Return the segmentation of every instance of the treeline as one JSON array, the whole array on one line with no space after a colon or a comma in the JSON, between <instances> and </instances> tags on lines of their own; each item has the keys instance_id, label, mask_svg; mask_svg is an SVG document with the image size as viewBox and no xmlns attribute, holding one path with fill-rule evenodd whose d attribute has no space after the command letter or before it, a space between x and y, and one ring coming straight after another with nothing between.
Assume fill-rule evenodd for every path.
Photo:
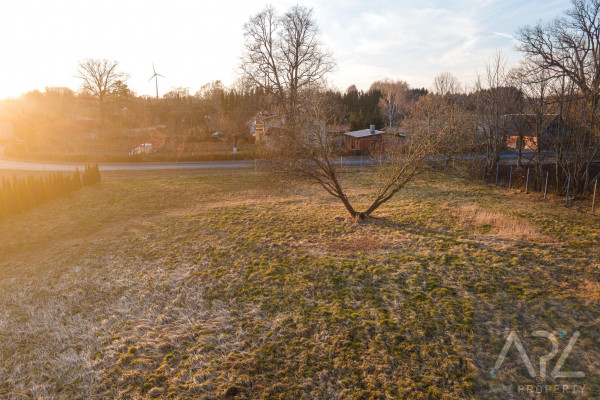
<instances>
[{"instance_id":1,"label":"treeline","mask_svg":"<svg viewBox=\"0 0 600 400\"><path fill-rule=\"evenodd\" d=\"M89 186L99 182L101 178L98 165L86 165L83 175L82 177L78 169L72 174L67 174L59 172L37 177L32 175L25 178L3 178L0 183L0 221L11 215L19 214L28 210L38 205L48 202L72 192L80 190L83 186Z\"/></svg>"},{"instance_id":2,"label":"treeline","mask_svg":"<svg viewBox=\"0 0 600 400\"><path fill-rule=\"evenodd\" d=\"M191 142L214 141L213 132L222 132L232 144L255 141L249 130L248 123L258 112L274 110L277 106L274 97L260 88L245 85L240 81L228 87L218 81L204 85L195 94L186 88L176 87L159 98L136 95L130 91L110 93L104 101L102 119L96 105L97 101L85 94L76 92L68 88L47 88L43 91L35 91L24 94L21 98L0 101L0 118L11 122L15 137L22 140L22 152L32 155L39 153L53 153L72 156L93 151L129 151L132 146L145 142L153 142L160 152L176 151L177 147L182 141ZM338 111L335 116L335 125L354 130L363 129L373 125L380 129L398 122L414 102L421 96L427 93L426 89L409 88L407 83L402 81L377 81L366 90L359 90L353 85L345 90L331 90L327 94Z\"/></svg>"}]
</instances>

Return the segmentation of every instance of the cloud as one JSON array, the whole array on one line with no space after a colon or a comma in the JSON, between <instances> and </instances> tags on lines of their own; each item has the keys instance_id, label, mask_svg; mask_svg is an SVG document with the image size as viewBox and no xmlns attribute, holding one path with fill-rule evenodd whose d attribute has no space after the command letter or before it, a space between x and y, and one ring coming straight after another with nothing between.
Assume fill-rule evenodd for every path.
<instances>
[{"instance_id":1,"label":"cloud","mask_svg":"<svg viewBox=\"0 0 600 400\"><path fill-rule=\"evenodd\" d=\"M378 11L366 10L360 11L352 15L345 24L329 25L325 30L327 40L332 46L340 67L339 81L354 77L354 81L358 86L366 89L373 80L386 77L406 79L414 86L429 86L435 74L449 70L453 72L472 67L474 58L479 54L478 47L482 39L482 31L474 11L456 10L439 7L418 8L414 7L389 7ZM343 82L345 86L353 82Z\"/></svg>"},{"instance_id":2,"label":"cloud","mask_svg":"<svg viewBox=\"0 0 600 400\"><path fill-rule=\"evenodd\" d=\"M520 43L519 42L514 36L506 33L497 32L493 32L493 34L498 36L507 38L514 42L516 44Z\"/></svg>"},{"instance_id":3,"label":"cloud","mask_svg":"<svg viewBox=\"0 0 600 400\"><path fill-rule=\"evenodd\" d=\"M405 79L413 86L430 87L435 76L443 72L451 72L467 84L471 84L490 57L499 49L506 54L509 66L516 64L521 56L515 49L516 39L509 32L516 32L518 28L541 18L546 19L557 16L569 5L569 0L535 0L526 4L518 0L489 0L473 1L461 0L450 2L438 0L424 0L418 3L401 0L375 0L367 2L352 2L346 7L338 7L339 0L332 2L322 2L315 10L326 41L336 57L339 67L333 82L342 88L354 83L360 88L367 89L373 80L385 78Z\"/></svg>"}]
</instances>

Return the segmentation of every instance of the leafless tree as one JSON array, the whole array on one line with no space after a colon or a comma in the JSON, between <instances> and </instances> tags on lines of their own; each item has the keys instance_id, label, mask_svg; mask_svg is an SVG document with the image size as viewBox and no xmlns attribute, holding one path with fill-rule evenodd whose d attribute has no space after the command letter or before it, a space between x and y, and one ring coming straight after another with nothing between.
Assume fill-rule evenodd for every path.
<instances>
[{"instance_id":1,"label":"leafless tree","mask_svg":"<svg viewBox=\"0 0 600 400\"><path fill-rule=\"evenodd\" d=\"M93 59L89 58L79 62L79 67L76 77L82 80L81 92L85 94L89 95L97 99L100 111L101 119L103 122L105 115L105 108L106 100L110 97L112 93L117 92L118 87L124 83L129 78L128 74L118 71L117 68L119 63L115 60L99 59Z\"/></svg>"},{"instance_id":2,"label":"leafless tree","mask_svg":"<svg viewBox=\"0 0 600 400\"><path fill-rule=\"evenodd\" d=\"M363 210L356 209L348 195L341 178L341 171L334 159L342 154L338 136L327 131L325 122L332 113L333 104L328 104L325 96L315 91L311 93L304 92L301 101L303 113L298 113L292 131L286 123L278 140L274 156L268 163L270 169L286 176L294 176L319 185L330 195L340 200L352 218L366 219L382 205L391 199L417 175L424 170L428 162L438 162L444 159L448 147L465 128L464 114L457 107L434 95L424 96L404 122L411 133L410 139L386 143L385 154L385 162L374 165L377 187L370 206Z\"/></svg>"},{"instance_id":3,"label":"leafless tree","mask_svg":"<svg viewBox=\"0 0 600 400\"><path fill-rule=\"evenodd\" d=\"M528 26L520 29L518 37L521 43L518 49L524 53L528 61L539 72L543 71L561 82L557 95L559 97L561 117L568 125L561 130L569 132L560 143L562 154L557 154L557 170L560 164L564 172L572 175L576 189L583 190L593 179L590 175L590 166L600 151L600 124L598 116L600 97L600 0L573 0L571 9L566 12L564 16L544 25L540 23L534 26Z\"/></svg>"},{"instance_id":4,"label":"leafless tree","mask_svg":"<svg viewBox=\"0 0 600 400\"><path fill-rule=\"evenodd\" d=\"M189 88L178 86L180 87L172 87L171 90L164 94L163 97L166 99L185 99L190 97L190 95Z\"/></svg>"},{"instance_id":5,"label":"leafless tree","mask_svg":"<svg viewBox=\"0 0 600 400\"><path fill-rule=\"evenodd\" d=\"M453 156L463 151L458 149L463 142L462 137L470 131L470 122L463 109L453 102L440 96L430 94L421 97L404 121L403 125L408 133L407 138L403 141L388 145L384 151L386 162L379 164L377 181L379 185L379 189L371 206L363 213L367 216L394 196L418 174L426 170L427 165L443 165Z\"/></svg>"},{"instance_id":6,"label":"leafless tree","mask_svg":"<svg viewBox=\"0 0 600 400\"><path fill-rule=\"evenodd\" d=\"M557 182L570 175L574 192L581 192L600 175L590 176L590 168L598 153L600 146L600 128L597 117L598 108L584 96L574 82L564 77L555 90L561 124L554 142L556 178ZM559 192L566 190L567 180L563 179L563 185L558 187Z\"/></svg>"},{"instance_id":7,"label":"leafless tree","mask_svg":"<svg viewBox=\"0 0 600 400\"><path fill-rule=\"evenodd\" d=\"M575 84L585 96L593 97L597 101L600 85L600 0L573 0L573 7L567 11L565 17L555 19L552 23L544 25L540 23L534 26L527 26L519 30L518 38L521 42L519 49L538 69L550 71L555 77L565 76Z\"/></svg>"},{"instance_id":8,"label":"leafless tree","mask_svg":"<svg viewBox=\"0 0 600 400\"><path fill-rule=\"evenodd\" d=\"M520 66L512 70L510 80L513 86L519 90L523 97L523 114L519 121L515 121L519 137L517 145L518 159L518 165L520 166L524 148L529 144L534 150L533 157L529 160L533 163L539 183L543 181L543 166L548 160L545 150L551 150L550 142L555 145L556 141L551 141L548 129L552 123L556 123L559 117L555 91L557 82L547 70L538 70L525 59ZM531 138L528 144L526 138Z\"/></svg>"},{"instance_id":9,"label":"leafless tree","mask_svg":"<svg viewBox=\"0 0 600 400\"><path fill-rule=\"evenodd\" d=\"M241 72L257 86L268 92L277 94L281 106L296 103L300 90L319 87L324 83L326 75L334 69L335 64L331 55L321 43L317 24L312 15L312 10L301 6L295 6L282 15L278 15L275 9L271 6L267 6L264 10L251 18L244 26L245 50L241 61Z\"/></svg>"},{"instance_id":10,"label":"leafless tree","mask_svg":"<svg viewBox=\"0 0 600 400\"><path fill-rule=\"evenodd\" d=\"M242 63L242 72L259 88L276 95L277 101L278 134L267 150L272 157L266 161L269 170L286 177L293 176L318 184L330 195L339 199L352 218L365 219L383 204L395 196L423 167L428 156L434 157L443 137L447 134L452 118L443 118L445 114L432 114L441 112L439 107L427 107L432 112L423 117L432 118L421 122L425 128L415 121L413 126L416 130L409 141L389 146L386 156L386 162L376 165L379 187L370 206L364 210L355 209L340 178L340 168L334 161L343 151L338 133L328 132L327 125L339 104L334 104L324 91L326 74L334 68L332 57L321 45L318 35L318 28L310 10L303 7L295 6L282 16L277 15L273 7L268 7L252 18L244 27L246 43ZM394 118L400 99L394 99L392 118Z\"/></svg>"},{"instance_id":11,"label":"leafless tree","mask_svg":"<svg viewBox=\"0 0 600 400\"><path fill-rule=\"evenodd\" d=\"M509 73L504 55L498 51L487 63L484 77L478 76L475 86L476 112L477 116L476 123L477 132L483 139L485 144L487 165L490 170L496 167L505 148L504 137L510 122L506 116L520 111L520 107L516 106L520 100L520 96L517 90L510 86Z\"/></svg>"},{"instance_id":12,"label":"leafless tree","mask_svg":"<svg viewBox=\"0 0 600 400\"><path fill-rule=\"evenodd\" d=\"M408 83L400 80L396 81L386 79L384 80L374 82L371 86L371 90L379 90L382 95L379 105L384 117L387 119L389 131L392 131L393 125L397 123L400 116L407 112L409 103L407 93L409 89Z\"/></svg>"},{"instance_id":13,"label":"leafless tree","mask_svg":"<svg viewBox=\"0 0 600 400\"><path fill-rule=\"evenodd\" d=\"M434 79L434 84L433 82L434 89L434 93L443 96L452 95L457 94L461 92L462 88L460 81L455 76L448 72L437 75Z\"/></svg>"}]
</instances>

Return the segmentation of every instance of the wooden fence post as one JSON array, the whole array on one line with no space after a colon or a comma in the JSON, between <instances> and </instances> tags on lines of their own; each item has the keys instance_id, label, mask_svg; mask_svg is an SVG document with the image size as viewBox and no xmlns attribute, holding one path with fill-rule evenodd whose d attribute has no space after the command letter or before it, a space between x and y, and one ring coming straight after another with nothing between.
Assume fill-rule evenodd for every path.
<instances>
[{"instance_id":1,"label":"wooden fence post","mask_svg":"<svg viewBox=\"0 0 600 400\"><path fill-rule=\"evenodd\" d=\"M495 185L498 186L499 170L499 162L497 165L496 178Z\"/></svg>"},{"instance_id":2,"label":"wooden fence post","mask_svg":"<svg viewBox=\"0 0 600 400\"><path fill-rule=\"evenodd\" d=\"M565 205L568 205L569 199L570 190L571 180L571 174L569 174L568 180L568 184L566 196L566 200Z\"/></svg>"},{"instance_id":3,"label":"wooden fence post","mask_svg":"<svg viewBox=\"0 0 600 400\"><path fill-rule=\"evenodd\" d=\"M548 185L549 171L547 171L547 174L545 182L544 197L544 199L547 199L547 189Z\"/></svg>"},{"instance_id":4,"label":"wooden fence post","mask_svg":"<svg viewBox=\"0 0 600 400\"><path fill-rule=\"evenodd\" d=\"M512 177L513 167L512 164L510 168L509 181L509 187L507 188L511 189L512 183Z\"/></svg>"},{"instance_id":5,"label":"wooden fence post","mask_svg":"<svg viewBox=\"0 0 600 400\"><path fill-rule=\"evenodd\" d=\"M594 212L596 200L597 189L598 183L598 178L595 183L594 192L592 207L592 212Z\"/></svg>"},{"instance_id":6,"label":"wooden fence post","mask_svg":"<svg viewBox=\"0 0 600 400\"><path fill-rule=\"evenodd\" d=\"M529 167L527 171L526 186L526 190L525 194L528 194L528 185L530 173L530 169Z\"/></svg>"}]
</instances>

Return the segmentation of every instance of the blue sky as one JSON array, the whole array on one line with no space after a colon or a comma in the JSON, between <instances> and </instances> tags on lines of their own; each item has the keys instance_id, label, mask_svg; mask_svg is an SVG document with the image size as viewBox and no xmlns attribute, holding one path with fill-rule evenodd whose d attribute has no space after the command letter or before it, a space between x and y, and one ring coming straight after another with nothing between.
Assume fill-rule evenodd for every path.
<instances>
[{"instance_id":1,"label":"blue sky","mask_svg":"<svg viewBox=\"0 0 600 400\"><path fill-rule=\"evenodd\" d=\"M154 94L154 84L148 81L154 63L158 72L167 77L158 83L161 94L176 86L188 87L193 94L205 83L219 79L230 85L235 78L243 41L242 27L251 15L260 11L267 3L253 0L245 1L222 0L218 1L60 0L50 1L32 0L3 0L0 9L0 98L18 95L26 91L52 86L79 87L75 76L78 60L88 57L118 59L123 70L131 75L129 86L139 94ZM404 79L413 87L430 87L435 76L442 72L451 72L467 84L471 84L490 56L497 50L503 50L511 64L517 63L520 56L514 49L512 37L520 26L550 21L570 7L570 1L405 1L309 0L299 4L312 7L322 32L322 39L337 60L338 68L331 77L332 84L343 89L354 83L361 89L367 89L372 81L385 78ZM298 3L297 1L280 0L271 2L280 12Z\"/></svg>"}]
</instances>

